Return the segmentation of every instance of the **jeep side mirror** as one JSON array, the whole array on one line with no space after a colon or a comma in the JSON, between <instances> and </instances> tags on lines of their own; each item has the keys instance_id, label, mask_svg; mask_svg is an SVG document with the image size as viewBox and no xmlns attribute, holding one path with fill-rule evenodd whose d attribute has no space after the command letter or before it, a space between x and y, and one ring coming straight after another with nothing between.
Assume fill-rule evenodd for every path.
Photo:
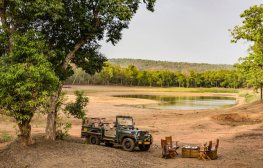
<instances>
[{"instance_id":1,"label":"jeep side mirror","mask_svg":"<svg viewBox=\"0 0 263 168\"><path fill-rule=\"evenodd\" d=\"M117 128L116 122L113 122L115 128L116 126Z\"/></svg>"}]
</instances>

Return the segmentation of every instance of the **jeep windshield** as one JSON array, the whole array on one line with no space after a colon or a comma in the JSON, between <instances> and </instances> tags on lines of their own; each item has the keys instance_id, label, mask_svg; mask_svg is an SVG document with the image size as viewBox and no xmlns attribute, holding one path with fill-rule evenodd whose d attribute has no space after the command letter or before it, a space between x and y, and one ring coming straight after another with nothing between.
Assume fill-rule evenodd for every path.
<instances>
[{"instance_id":1,"label":"jeep windshield","mask_svg":"<svg viewBox=\"0 0 263 168\"><path fill-rule=\"evenodd\" d=\"M117 121L118 125L125 126L133 126L133 119L131 118L117 118Z\"/></svg>"}]
</instances>

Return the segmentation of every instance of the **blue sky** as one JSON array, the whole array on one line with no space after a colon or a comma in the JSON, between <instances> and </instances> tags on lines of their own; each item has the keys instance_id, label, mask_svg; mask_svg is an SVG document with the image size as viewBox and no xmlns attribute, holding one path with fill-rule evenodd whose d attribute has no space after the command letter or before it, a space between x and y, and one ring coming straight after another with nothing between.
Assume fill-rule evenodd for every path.
<instances>
[{"instance_id":1,"label":"blue sky","mask_svg":"<svg viewBox=\"0 0 263 168\"><path fill-rule=\"evenodd\" d=\"M115 46L113 46L109 43L102 43L102 53L108 58L125 58L144 59L182 62L205 63L220 64L232 64L236 63L239 57L246 56L247 53L248 43L243 41L237 44L230 43L231 38L229 30L235 26L241 24L240 14L246 9L253 5L259 5L263 0L157 0L156 9L154 13L145 10L144 6L141 7L131 22L129 29L124 31L122 40Z\"/></svg>"}]
</instances>

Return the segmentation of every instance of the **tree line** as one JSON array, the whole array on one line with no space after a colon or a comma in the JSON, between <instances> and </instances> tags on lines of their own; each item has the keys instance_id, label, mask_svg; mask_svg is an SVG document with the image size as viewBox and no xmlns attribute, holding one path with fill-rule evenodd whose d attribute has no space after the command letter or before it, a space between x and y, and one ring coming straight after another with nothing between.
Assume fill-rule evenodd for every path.
<instances>
[{"instance_id":1,"label":"tree line","mask_svg":"<svg viewBox=\"0 0 263 168\"><path fill-rule=\"evenodd\" d=\"M135 65L138 69L143 70L163 70L174 71L187 72L192 71L199 72L210 71L223 70L221 69L228 70L233 70L235 69L233 65L223 64L218 64L198 63L194 63L180 62L160 61L154 60L134 59L120 58L114 58L116 59L111 59L107 60L113 65L118 65L122 67L126 67L130 65Z\"/></svg>"},{"instance_id":2,"label":"tree line","mask_svg":"<svg viewBox=\"0 0 263 168\"><path fill-rule=\"evenodd\" d=\"M192 71L184 73L182 72L176 72L165 70L139 70L135 65L130 65L125 68L107 63L101 72L94 75L91 75L86 73L80 69L76 69L74 75L67 80L66 84L77 84L100 85L112 85L135 86L147 86L170 87L214 87L235 88L239 88L246 87L247 85L245 78L239 73L235 70L222 70L216 71L196 72Z\"/></svg>"}]
</instances>

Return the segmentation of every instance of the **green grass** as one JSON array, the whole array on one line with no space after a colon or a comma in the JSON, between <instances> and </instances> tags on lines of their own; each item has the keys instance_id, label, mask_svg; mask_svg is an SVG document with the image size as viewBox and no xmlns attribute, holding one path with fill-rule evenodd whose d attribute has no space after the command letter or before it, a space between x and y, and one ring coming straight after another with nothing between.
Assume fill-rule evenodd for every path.
<instances>
[{"instance_id":1,"label":"green grass","mask_svg":"<svg viewBox=\"0 0 263 168\"><path fill-rule=\"evenodd\" d=\"M254 93L243 93L239 94L240 97L244 97L245 98L245 102L248 103L250 103L258 99L258 96Z\"/></svg>"},{"instance_id":2,"label":"green grass","mask_svg":"<svg viewBox=\"0 0 263 168\"><path fill-rule=\"evenodd\" d=\"M82 90L86 92L84 93L88 93L107 92L149 92L183 92L202 93L239 93L239 89L223 88L186 88L180 87L182 88L176 87L170 87L166 88L158 87L127 87L119 86L121 87L115 86L108 86L108 88L102 86L102 88L91 88L91 89L87 87L86 89L85 87L79 88L74 88L67 90L63 90L67 93L65 94L71 94L76 90Z\"/></svg>"},{"instance_id":3,"label":"green grass","mask_svg":"<svg viewBox=\"0 0 263 168\"><path fill-rule=\"evenodd\" d=\"M157 91L172 92L185 92L202 93L239 93L239 90L237 89L220 88L158 88L158 89L156 88ZM154 88L153 90L155 90Z\"/></svg>"},{"instance_id":4,"label":"green grass","mask_svg":"<svg viewBox=\"0 0 263 168\"><path fill-rule=\"evenodd\" d=\"M0 142L4 143L2 142L8 142L12 140L13 138L11 135L5 132L3 133L1 133L0 136Z\"/></svg>"}]
</instances>

